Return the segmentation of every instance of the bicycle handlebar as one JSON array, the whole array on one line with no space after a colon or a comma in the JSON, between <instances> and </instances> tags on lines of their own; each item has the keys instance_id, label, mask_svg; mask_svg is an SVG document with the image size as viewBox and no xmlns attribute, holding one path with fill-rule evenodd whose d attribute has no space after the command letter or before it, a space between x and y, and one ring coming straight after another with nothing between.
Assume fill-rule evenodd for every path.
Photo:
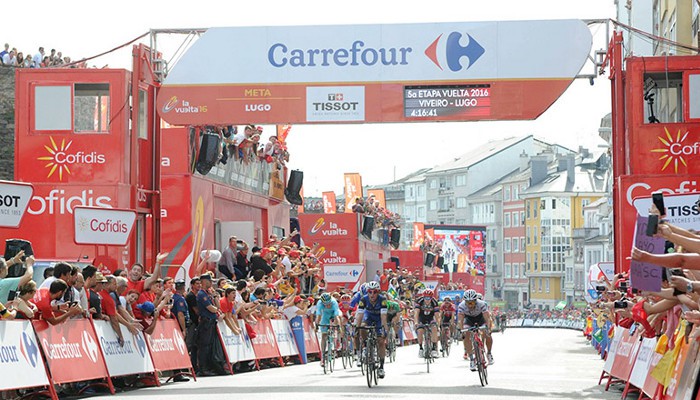
<instances>
[{"instance_id":1,"label":"bicycle handlebar","mask_svg":"<svg viewBox=\"0 0 700 400\"><path fill-rule=\"evenodd\" d=\"M489 331L488 330L490 329L485 325L481 325L483 326L475 327L470 327L465 329L461 329L461 332L475 332L479 330Z\"/></svg>"}]
</instances>

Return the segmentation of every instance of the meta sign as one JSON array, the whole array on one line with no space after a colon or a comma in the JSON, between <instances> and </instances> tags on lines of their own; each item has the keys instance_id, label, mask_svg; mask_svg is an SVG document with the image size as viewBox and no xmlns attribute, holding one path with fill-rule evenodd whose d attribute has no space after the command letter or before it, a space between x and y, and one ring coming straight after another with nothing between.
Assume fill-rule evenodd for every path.
<instances>
[{"instance_id":1,"label":"meta sign","mask_svg":"<svg viewBox=\"0 0 700 400\"><path fill-rule=\"evenodd\" d=\"M582 20L548 20L542 21L468 22L409 24L322 26L237 27L208 29L170 71L159 92L156 105L162 119L173 125L197 125L241 123L252 120L270 124L293 123L449 121L534 119L545 111L566 90L585 63L592 45L592 35ZM240 54L245 54L246 62L240 62Z\"/></svg>"},{"instance_id":2,"label":"meta sign","mask_svg":"<svg viewBox=\"0 0 700 400\"><path fill-rule=\"evenodd\" d=\"M21 221L26 211L33 194L33 186L29 184L16 182L4 181L0 181L0 227L4 227L15 228L19 227Z\"/></svg>"},{"instance_id":3,"label":"meta sign","mask_svg":"<svg viewBox=\"0 0 700 400\"><path fill-rule=\"evenodd\" d=\"M76 207L74 210L74 221L75 243L80 244L126 245L133 228L136 217L136 212L132 210L114 209L83 207Z\"/></svg>"}]
</instances>

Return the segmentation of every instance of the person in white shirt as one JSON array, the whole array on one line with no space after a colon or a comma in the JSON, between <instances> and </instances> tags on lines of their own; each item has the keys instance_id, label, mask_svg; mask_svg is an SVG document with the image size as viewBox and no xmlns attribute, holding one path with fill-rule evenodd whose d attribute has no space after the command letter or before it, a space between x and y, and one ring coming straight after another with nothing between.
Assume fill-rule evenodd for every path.
<instances>
[{"instance_id":1,"label":"person in white shirt","mask_svg":"<svg viewBox=\"0 0 700 400\"><path fill-rule=\"evenodd\" d=\"M45 52L43 47L39 47L39 51L38 53L34 55L33 60L34 65L38 68L41 64L43 60Z\"/></svg>"},{"instance_id":2,"label":"person in white shirt","mask_svg":"<svg viewBox=\"0 0 700 400\"><path fill-rule=\"evenodd\" d=\"M16 64L16 53L14 49L7 53L5 54L2 59L3 64L7 66L15 66Z\"/></svg>"},{"instance_id":3,"label":"person in white shirt","mask_svg":"<svg viewBox=\"0 0 700 400\"><path fill-rule=\"evenodd\" d=\"M306 314L306 308L304 305L304 300L299 296L288 296L284 301L283 307L284 307L282 312L286 319L290 320L297 316L302 316Z\"/></svg>"}]
</instances>

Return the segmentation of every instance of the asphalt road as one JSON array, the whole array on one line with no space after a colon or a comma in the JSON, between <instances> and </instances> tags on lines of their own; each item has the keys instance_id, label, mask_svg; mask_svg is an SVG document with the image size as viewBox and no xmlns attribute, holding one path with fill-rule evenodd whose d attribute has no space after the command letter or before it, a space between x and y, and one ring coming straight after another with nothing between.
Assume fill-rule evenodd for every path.
<instances>
[{"instance_id":1,"label":"asphalt road","mask_svg":"<svg viewBox=\"0 0 700 400\"><path fill-rule=\"evenodd\" d=\"M288 399L305 399L392 398L399 399L456 398L468 395L475 399L520 399L524 398L569 399L619 399L620 390L613 389L606 393L597 383L604 363L577 330L511 328L504 333L494 333L494 364L488 368L489 385L481 386L476 372L470 372L466 361L462 360L461 345L454 344L449 358L438 359L427 374L424 362L418 358L417 346L399 348L396 363L389 363L385 366L387 377L370 390L358 368L343 370L339 359L336 364L336 372L325 376L318 362L237 374L233 376L207 377L185 383L169 383L157 388L144 388L128 392L117 393L117 398L186 399L234 398L242 395L247 399L269 399L273 396Z\"/></svg>"}]
</instances>

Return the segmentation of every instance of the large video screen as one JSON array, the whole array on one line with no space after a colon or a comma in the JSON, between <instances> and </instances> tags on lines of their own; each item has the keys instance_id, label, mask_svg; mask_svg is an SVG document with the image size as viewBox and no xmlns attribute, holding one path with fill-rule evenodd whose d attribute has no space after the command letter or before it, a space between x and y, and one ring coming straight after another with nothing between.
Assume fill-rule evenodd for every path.
<instances>
[{"instance_id":1,"label":"large video screen","mask_svg":"<svg viewBox=\"0 0 700 400\"><path fill-rule=\"evenodd\" d=\"M482 226L433 225L425 225L426 237L430 236L431 230L433 235L433 240L441 251L439 255L444 257L443 269L448 269L453 272L468 272L472 273L475 269L477 275L485 275L486 269L486 228Z\"/></svg>"}]
</instances>

